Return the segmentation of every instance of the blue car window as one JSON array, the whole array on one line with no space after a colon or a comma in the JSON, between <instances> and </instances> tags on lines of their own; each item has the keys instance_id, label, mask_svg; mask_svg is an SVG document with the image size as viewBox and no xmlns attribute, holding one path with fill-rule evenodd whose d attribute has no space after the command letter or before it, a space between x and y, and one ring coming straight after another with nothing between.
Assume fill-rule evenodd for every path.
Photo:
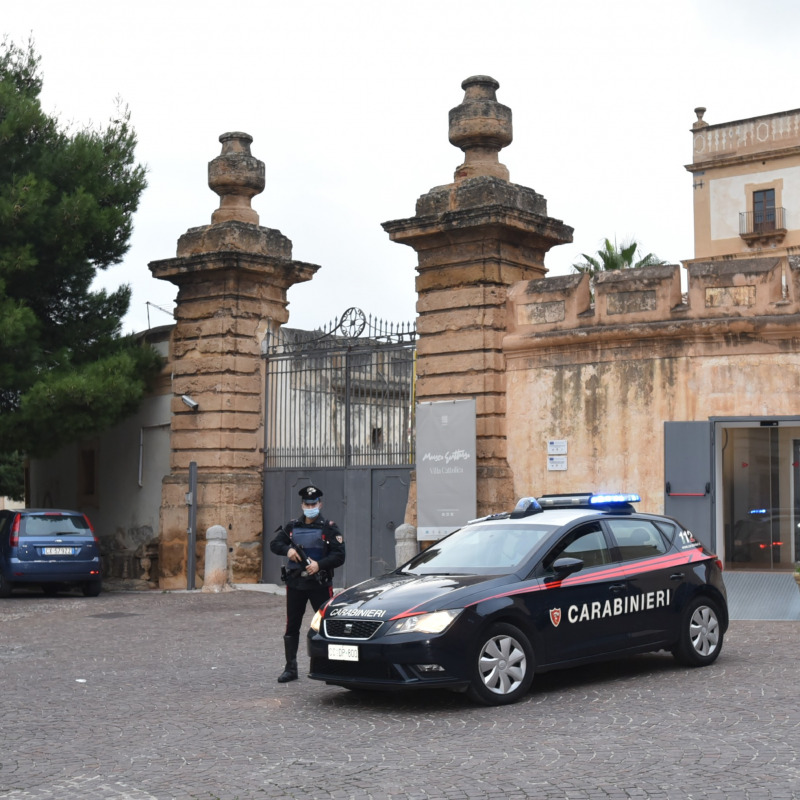
<instances>
[{"instance_id":1,"label":"blue car window","mask_svg":"<svg viewBox=\"0 0 800 800\"><path fill-rule=\"evenodd\" d=\"M20 536L52 536L70 534L83 533L89 529L83 517L74 515L56 514L49 513L47 514L23 515L21 521Z\"/></svg>"}]
</instances>

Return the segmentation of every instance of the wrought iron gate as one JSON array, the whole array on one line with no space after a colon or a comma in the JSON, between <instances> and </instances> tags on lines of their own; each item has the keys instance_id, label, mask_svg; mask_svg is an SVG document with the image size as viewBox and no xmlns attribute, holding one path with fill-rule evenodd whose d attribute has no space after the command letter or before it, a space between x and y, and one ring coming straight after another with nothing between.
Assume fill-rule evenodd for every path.
<instances>
[{"instance_id":1,"label":"wrought iron gate","mask_svg":"<svg viewBox=\"0 0 800 800\"><path fill-rule=\"evenodd\" d=\"M394 567L394 528L403 522L414 455L414 368L416 333L414 325L399 325L368 317L360 310L352 307L325 329L311 332L282 328L268 336L263 353L266 360L264 484L264 555L261 580L277 583L281 561L268 553L268 544L276 527L299 513L298 490L311 481L324 490L324 515L338 523L345 534L347 558L341 575L337 574L336 586L353 584Z\"/></svg>"}]
</instances>

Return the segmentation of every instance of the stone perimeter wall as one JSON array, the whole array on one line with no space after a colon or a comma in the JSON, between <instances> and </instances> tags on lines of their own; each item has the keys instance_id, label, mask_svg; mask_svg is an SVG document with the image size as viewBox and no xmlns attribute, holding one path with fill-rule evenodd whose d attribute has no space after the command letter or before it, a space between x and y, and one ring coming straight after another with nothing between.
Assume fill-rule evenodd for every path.
<instances>
[{"instance_id":1,"label":"stone perimeter wall","mask_svg":"<svg viewBox=\"0 0 800 800\"><path fill-rule=\"evenodd\" d=\"M574 275L521 282L511 287L508 300L508 330L503 342L506 359L508 455L516 496L571 491L639 491L645 509L664 510L664 421L705 420L713 416L774 416L798 414L797 387L800 383L800 257L691 264L688 270L688 295L681 296L680 266L662 266L602 274L597 278L593 305L588 276ZM567 470L547 470L547 440L568 440Z\"/></svg>"}]
</instances>

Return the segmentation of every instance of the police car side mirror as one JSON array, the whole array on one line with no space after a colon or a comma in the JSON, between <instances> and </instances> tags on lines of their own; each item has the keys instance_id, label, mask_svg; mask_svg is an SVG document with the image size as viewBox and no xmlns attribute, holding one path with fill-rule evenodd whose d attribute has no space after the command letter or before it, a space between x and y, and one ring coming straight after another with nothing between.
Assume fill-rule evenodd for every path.
<instances>
[{"instance_id":1,"label":"police car side mirror","mask_svg":"<svg viewBox=\"0 0 800 800\"><path fill-rule=\"evenodd\" d=\"M564 557L558 559L553 563L552 567L557 579L562 579L584 568L584 563L581 559Z\"/></svg>"}]
</instances>

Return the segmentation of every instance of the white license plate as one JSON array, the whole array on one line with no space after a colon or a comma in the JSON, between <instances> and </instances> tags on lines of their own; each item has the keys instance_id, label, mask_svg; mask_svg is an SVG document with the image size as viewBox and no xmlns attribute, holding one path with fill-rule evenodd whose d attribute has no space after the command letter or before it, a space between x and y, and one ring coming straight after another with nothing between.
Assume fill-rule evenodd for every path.
<instances>
[{"instance_id":1,"label":"white license plate","mask_svg":"<svg viewBox=\"0 0 800 800\"><path fill-rule=\"evenodd\" d=\"M73 555L74 551L72 547L44 547L44 555Z\"/></svg>"},{"instance_id":2,"label":"white license plate","mask_svg":"<svg viewBox=\"0 0 800 800\"><path fill-rule=\"evenodd\" d=\"M358 646L352 646L329 644L328 647L328 659L333 660L358 661Z\"/></svg>"}]
</instances>

